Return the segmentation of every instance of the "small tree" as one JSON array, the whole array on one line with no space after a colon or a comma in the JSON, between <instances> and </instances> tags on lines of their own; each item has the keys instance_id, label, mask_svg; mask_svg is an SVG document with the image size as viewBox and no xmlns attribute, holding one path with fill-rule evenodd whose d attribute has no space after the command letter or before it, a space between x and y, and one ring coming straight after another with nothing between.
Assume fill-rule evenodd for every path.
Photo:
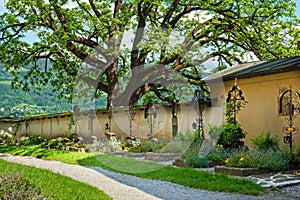
<instances>
[{"instance_id":1,"label":"small tree","mask_svg":"<svg viewBox=\"0 0 300 200\"><path fill-rule=\"evenodd\" d=\"M234 100L232 101L228 101L226 105L226 122L222 129L220 136L217 142L218 145L222 145L225 149L235 149L244 144L244 142L240 140L245 138L246 133L242 128L240 124L236 122L236 117L240 110L245 106L247 102L244 100L240 100L238 101Z\"/></svg>"},{"instance_id":2,"label":"small tree","mask_svg":"<svg viewBox=\"0 0 300 200\"><path fill-rule=\"evenodd\" d=\"M241 139L245 138L246 132L242 129L240 124L236 124L226 123L222 128L221 134L218 140L218 142L217 144L221 145L226 149L237 149L238 147L243 145L244 143Z\"/></svg>"}]
</instances>

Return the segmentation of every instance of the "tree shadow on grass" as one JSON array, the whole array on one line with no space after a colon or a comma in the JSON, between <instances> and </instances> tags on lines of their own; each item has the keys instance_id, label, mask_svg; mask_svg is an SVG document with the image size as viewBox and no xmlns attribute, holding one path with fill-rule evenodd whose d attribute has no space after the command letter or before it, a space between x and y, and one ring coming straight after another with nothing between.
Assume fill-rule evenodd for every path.
<instances>
[{"instance_id":1,"label":"tree shadow on grass","mask_svg":"<svg viewBox=\"0 0 300 200\"><path fill-rule=\"evenodd\" d=\"M157 163L149 161L150 162L136 160L132 158L118 156L110 154L96 154L96 155L82 159L77 161L79 165L90 166L94 166L103 168L112 171L124 173L129 174L138 174L151 172L156 171L165 167L167 166Z\"/></svg>"},{"instance_id":2,"label":"tree shadow on grass","mask_svg":"<svg viewBox=\"0 0 300 200\"><path fill-rule=\"evenodd\" d=\"M39 146L16 146L0 145L0 152L3 153L7 153L15 155L26 156L32 156L38 158L46 158L56 153L53 151L49 151L48 149L44 149Z\"/></svg>"}]
</instances>

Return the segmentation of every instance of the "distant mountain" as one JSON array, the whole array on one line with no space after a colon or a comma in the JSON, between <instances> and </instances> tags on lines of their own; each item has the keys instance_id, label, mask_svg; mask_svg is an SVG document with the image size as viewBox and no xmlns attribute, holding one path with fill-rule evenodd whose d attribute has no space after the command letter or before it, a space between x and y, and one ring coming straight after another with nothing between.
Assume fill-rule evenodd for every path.
<instances>
[{"instance_id":1,"label":"distant mountain","mask_svg":"<svg viewBox=\"0 0 300 200\"><path fill-rule=\"evenodd\" d=\"M37 115L46 114L50 114L66 112L72 111L73 106L71 102L65 99L59 99L57 93L52 92L53 88L50 84L43 86L42 90L38 90L24 91L20 89L12 89L11 84L13 78L10 74L6 72L4 66L0 62L0 117L19 117ZM106 97L100 97L100 99L96 101L95 106L97 109L106 107ZM44 61L40 60L37 64L43 65Z\"/></svg>"},{"instance_id":2,"label":"distant mountain","mask_svg":"<svg viewBox=\"0 0 300 200\"><path fill-rule=\"evenodd\" d=\"M57 99L57 94L53 93L50 85L46 85L41 91L36 91L34 90L27 92L20 89L12 89L11 85L12 77L8 73L4 71L3 66L0 65L0 117L18 117L34 115L58 113L72 111L72 104L68 100L62 99Z\"/></svg>"}]
</instances>

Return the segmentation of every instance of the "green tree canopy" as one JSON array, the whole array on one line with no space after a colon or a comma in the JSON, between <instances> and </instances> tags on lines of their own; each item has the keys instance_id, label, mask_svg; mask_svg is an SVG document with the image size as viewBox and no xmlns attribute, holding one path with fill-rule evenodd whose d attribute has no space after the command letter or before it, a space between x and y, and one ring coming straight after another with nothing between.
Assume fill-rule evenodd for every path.
<instances>
[{"instance_id":1,"label":"green tree canopy","mask_svg":"<svg viewBox=\"0 0 300 200\"><path fill-rule=\"evenodd\" d=\"M0 18L0 60L14 77L14 86L29 89L30 84L39 87L49 82L65 97L70 97L78 80L90 86L95 90L107 93L107 107L121 105L120 100L128 105L136 103L142 96L150 91L163 100L170 100L164 93L168 90L174 90L167 85L174 85L174 80L180 80L193 85L203 84L200 75L203 63L209 59L214 58L219 61L220 65L246 62L246 57L252 56L262 60L297 55L297 41L299 37L299 31L296 27L300 23L295 14L295 2L291 0L176 0L169 1L161 0L152 1L146 0L47 0L8 0L5 5L6 11ZM31 31L35 32L38 38L36 42L30 43L25 40L26 34ZM36 64L41 58L45 59L43 64ZM22 72L26 72L25 76L18 75ZM85 88L79 85L79 89Z\"/></svg>"}]
</instances>

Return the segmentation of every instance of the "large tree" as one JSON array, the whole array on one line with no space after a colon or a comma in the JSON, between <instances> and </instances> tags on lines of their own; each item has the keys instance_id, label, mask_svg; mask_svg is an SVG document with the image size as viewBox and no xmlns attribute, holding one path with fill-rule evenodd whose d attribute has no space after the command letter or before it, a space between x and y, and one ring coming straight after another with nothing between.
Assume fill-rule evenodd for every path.
<instances>
[{"instance_id":1,"label":"large tree","mask_svg":"<svg viewBox=\"0 0 300 200\"><path fill-rule=\"evenodd\" d=\"M291 0L174 0L170 1L160 0L51 0L10 0L5 3L6 11L0 18L0 61L14 77L14 86L28 89L33 85L38 87L49 82L67 98L73 91L75 82L79 79L92 87L97 91L107 92L107 107L121 105L120 100L128 105L133 105L145 94L151 91L162 100L169 100L166 91L173 90L166 85L174 85L174 80L180 80L190 84L201 85L202 83L199 73L204 62L213 58L218 61L220 65L229 65L245 62L249 56L262 60L291 56L297 54L297 41L299 37L299 31L297 27L299 21L295 15L295 2ZM32 43L26 41L27 32L35 32L38 39ZM43 58L44 62L43 67L34 63ZM128 45L128 38L132 39ZM21 72L26 75L20 76Z\"/></svg>"}]
</instances>

